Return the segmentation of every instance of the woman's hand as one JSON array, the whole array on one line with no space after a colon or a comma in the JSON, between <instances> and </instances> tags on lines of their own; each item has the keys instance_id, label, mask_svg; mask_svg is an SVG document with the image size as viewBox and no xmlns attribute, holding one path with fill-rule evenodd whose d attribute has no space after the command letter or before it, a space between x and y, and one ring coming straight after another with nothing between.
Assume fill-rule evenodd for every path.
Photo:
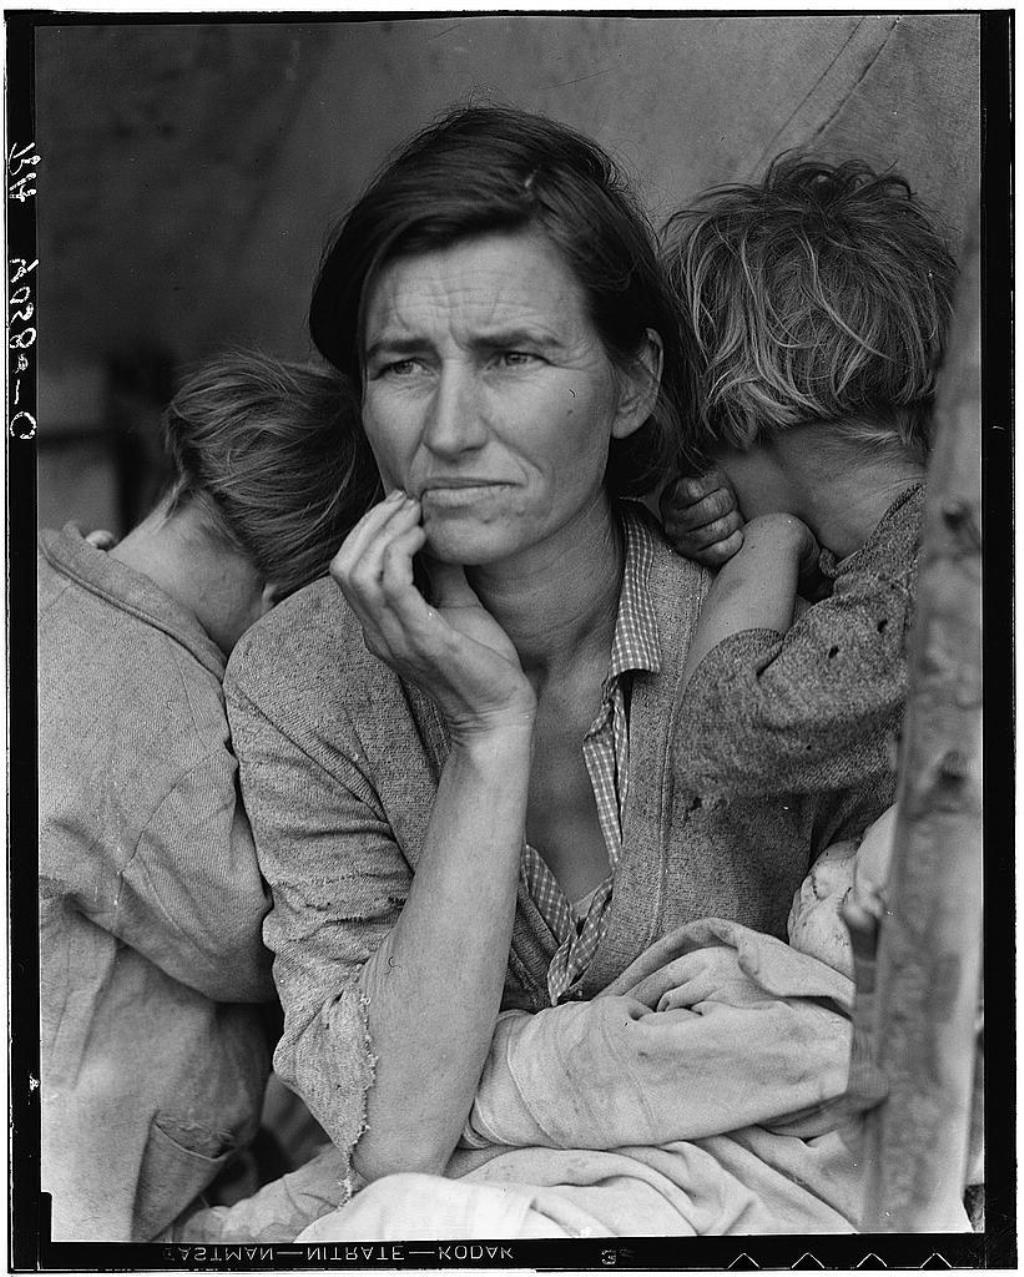
<instances>
[{"instance_id":1,"label":"woman's hand","mask_svg":"<svg viewBox=\"0 0 1024 1277\"><path fill-rule=\"evenodd\" d=\"M397 490L365 515L345 540L329 569L362 625L367 648L405 678L417 684L438 702L456 739L502 726L531 726L537 701L509 638L480 603L460 566L428 561L434 605L428 604L413 581L413 558L426 545L419 502Z\"/></svg>"},{"instance_id":2,"label":"woman's hand","mask_svg":"<svg viewBox=\"0 0 1024 1277\"><path fill-rule=\"evenodd\" d=\"M360 988L368 999L367 1024L377 1059L373 1085L367 1093L366 1128L353 1153L353 1166L368 1181L403 1169L442 1174L470 1110L500 1008L516 904L516 892L528 797L535 697L511 641L470 588L461 567L431 562L432 603L428 604L414 583L413 558L426 545L418 502L396 491L359 521L335 557L330 570L362 624L367 649L433 696L446 716L452 737L407 897L395 924L359 973Z\"/></svg>"},{"instance_id":3,"label":"woman's hand","mask_svg":"<svg viewBox=\"0 0 1024 1277\"><path fill-rule=\"evenodd\" d=\"M668 483L660 497L660 509L666 533L675 550L681 555L712 569L719 568L738 552L743 543L742 521L733 487L723 470L712 469L698 477L679 476Z\"/></svg>"}]
</instances>

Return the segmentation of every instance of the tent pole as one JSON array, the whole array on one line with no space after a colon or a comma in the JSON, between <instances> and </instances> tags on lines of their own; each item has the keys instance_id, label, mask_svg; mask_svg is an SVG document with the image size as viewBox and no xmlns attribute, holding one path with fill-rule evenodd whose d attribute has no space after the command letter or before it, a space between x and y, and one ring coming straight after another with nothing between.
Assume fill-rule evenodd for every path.
<instances>
[{"instance_id":1,"label":"tent pole","mask_svg":"<svg viewBox=\"0 0 1024 1277\"><path fill-rule=\"evenodd\" d=\"M972 1096L977 1048L982 930L981 748L981 410L980 247L976 216L964 255L949 346L937 392L935 445L929 471L915 620L910 637L910 688L902 744L893 863L879 935L871 1036L875 1062L888 1084L888 1098L866 1114L864 1232L936 1231L962 1196L971 1134Z\"/></svg>"}]
</instances>

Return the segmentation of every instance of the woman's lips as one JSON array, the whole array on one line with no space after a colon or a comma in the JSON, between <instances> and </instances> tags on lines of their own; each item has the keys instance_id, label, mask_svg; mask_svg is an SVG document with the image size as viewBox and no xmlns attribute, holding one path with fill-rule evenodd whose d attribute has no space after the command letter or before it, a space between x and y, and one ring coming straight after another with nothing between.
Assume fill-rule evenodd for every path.
<instances>
[{"instance_id":1,"label":"woman's lips","mask_svg":"<svg viewBox=\"0 0 1024 1277\"><path fill-rule=\"evenodd\" d=\"M439 504L463 504L493 494L510 487L509 483L497 480L475 479L453 479L441 481L431 481L421 489L421 501Z\"/></svg>"}]
</instances>

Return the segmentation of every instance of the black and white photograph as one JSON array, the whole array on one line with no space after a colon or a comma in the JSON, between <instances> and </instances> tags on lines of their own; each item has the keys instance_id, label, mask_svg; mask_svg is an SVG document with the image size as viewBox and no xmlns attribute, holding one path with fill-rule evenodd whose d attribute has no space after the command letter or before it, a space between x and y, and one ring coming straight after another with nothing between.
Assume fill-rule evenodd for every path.
<instances>
[{"instance_id":1,"label":"black and white photograph","mask_svg":"<svg viewBox=\"0 0 1024 1277\"><path fill-rule=\"evenodd\" d=\"M470 10L414 11L6 11L10 1271L432 1269L1015 1268L1011 308L1012 10Z\"/></svg>"}]
</instances>

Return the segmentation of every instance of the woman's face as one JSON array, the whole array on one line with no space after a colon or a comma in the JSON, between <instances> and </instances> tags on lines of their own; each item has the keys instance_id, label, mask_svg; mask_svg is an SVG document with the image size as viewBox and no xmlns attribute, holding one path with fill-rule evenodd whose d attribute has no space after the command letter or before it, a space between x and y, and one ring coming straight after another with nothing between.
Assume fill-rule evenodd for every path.
<instances>
[{"instance_id":1,"label":"woman's face","mask_svg":"<svg viewBox=\"0 0 1024 1277\"><path fill-rule=\"evenodd\" d=\"M401 487L421 501L429 549L442 560L472 565L497 562L573 529L601 499L610 437L625 437L643 423L650 410L649 377L642 393L615 372L587 312L585 295L557 248L539 231L492 234L387 264L370 292L365 333L363 422L387 490Z\"/></svg>"}]
</instances>

